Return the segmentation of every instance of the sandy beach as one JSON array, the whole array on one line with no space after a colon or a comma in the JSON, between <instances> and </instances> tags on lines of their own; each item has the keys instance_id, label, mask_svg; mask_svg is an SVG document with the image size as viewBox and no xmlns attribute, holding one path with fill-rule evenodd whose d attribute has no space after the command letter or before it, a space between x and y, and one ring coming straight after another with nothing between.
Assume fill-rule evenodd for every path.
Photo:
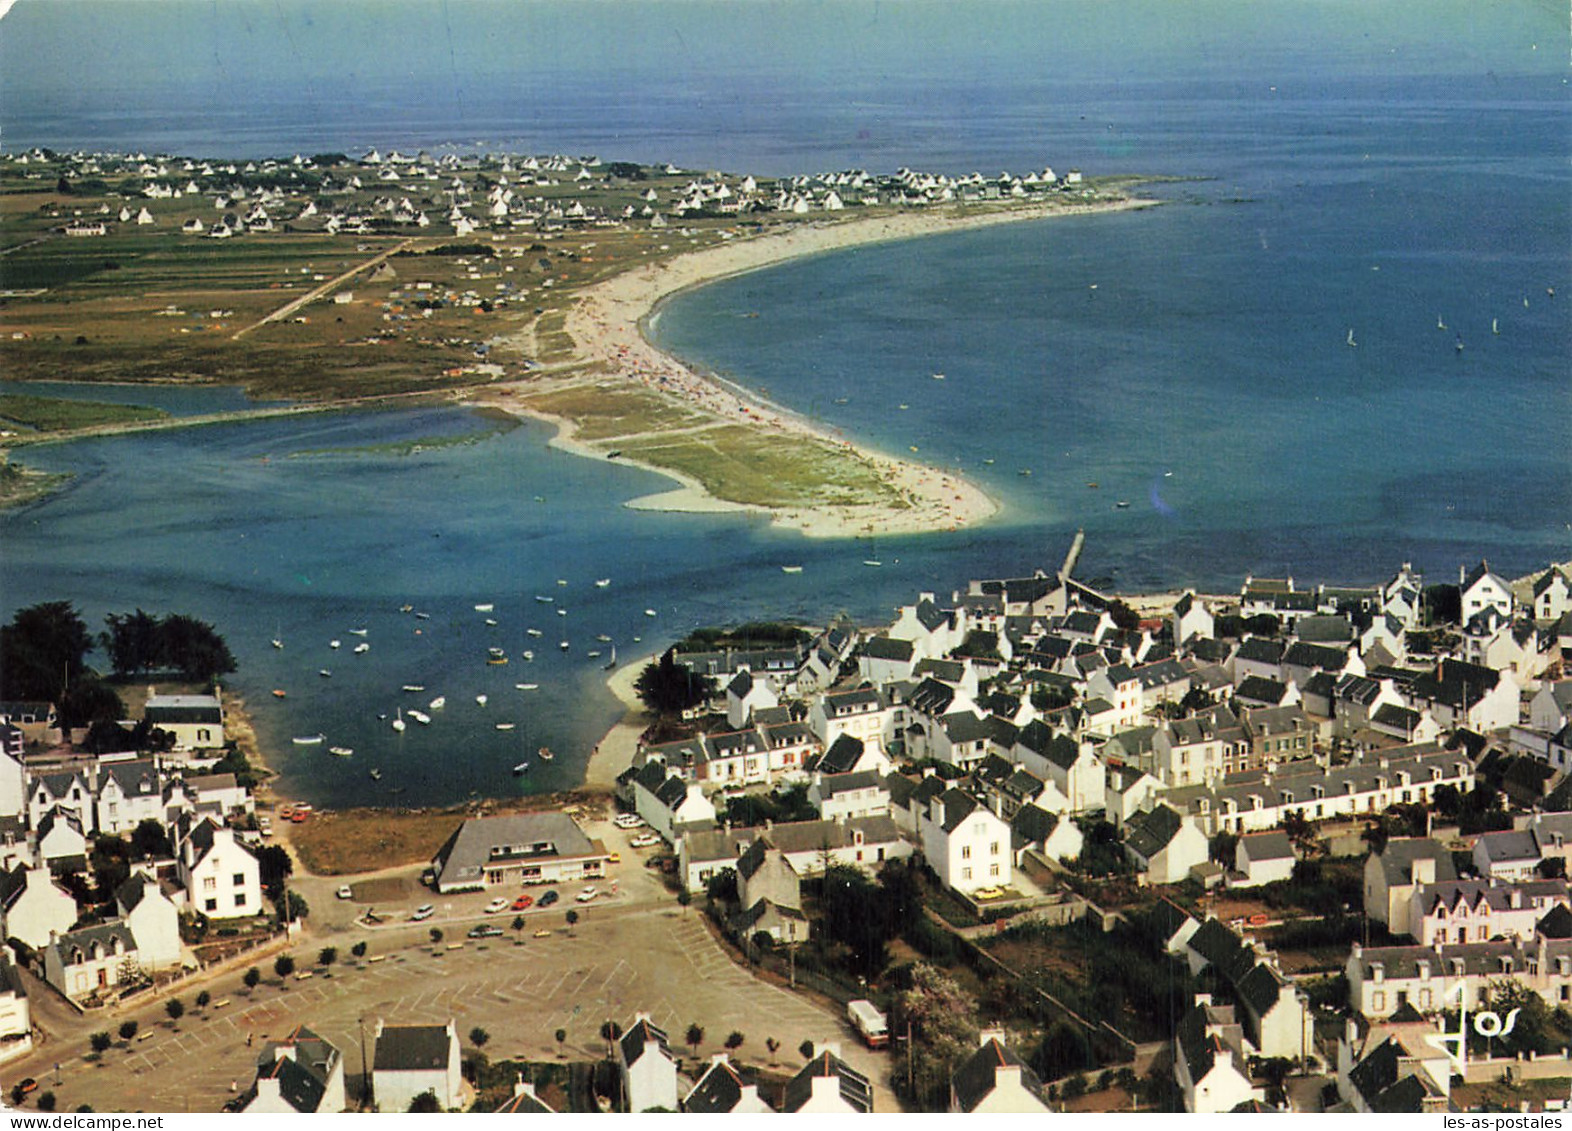
<instances>
[{"instance_id":1,"label":"sandy beach","mask_svg":"<svg viewBox=\"0 0 1572 1131\"><path fill-rule=\"evenodd\" d=\"M1158 202L1136 198L1092 204L1047 203L1011 207L926 210L838 221L817 220L679 255L661 263L637 267L584 290L569 310L564 328L575 344L574 366L595 366L614 379L673 398L715 420L743 424L837 446L872 469L905 505L879 503L767 509L774 523L816 537L899 534L954 529L982 521L996 513L999 505L975 484L952 473L851 443L755 394L695 370L653 346L644 335L647 323L664 299L690 288L793 259L857 246L1013 222L1142 208ZM767 510L714 497L699 483L661 466L651 469L678 482L678 488L629 502L634 508L673 511ZM522 402L531 385L497 386L476 397L476 401L552 422L560 428L554 446L602 459L606 453L575 439L573 421L541 413ZM523 335L513 341L528 353Z\"/></svg>"},{"instance_id":2,"label":"sandy beach","mask_svg":"<svg viewBox=\"0 0 1572 1131\"><path fill-rule=\"evenodd\" d=\"M658 656L653 654L639 658L619 667L607 680L607 687L624 707L624 715L607 733L595 747L586 770L582 788L592 791L612 791L616 777L633 764L640 736L645 728L644 707L634 690L634 684L646 666Z\"/></svg>"}]
</instances>

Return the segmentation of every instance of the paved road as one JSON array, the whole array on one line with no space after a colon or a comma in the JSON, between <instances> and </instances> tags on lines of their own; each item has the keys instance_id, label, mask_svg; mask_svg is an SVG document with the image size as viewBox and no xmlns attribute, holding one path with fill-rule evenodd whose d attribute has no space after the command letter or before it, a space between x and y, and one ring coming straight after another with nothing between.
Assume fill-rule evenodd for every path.
<instances>
[{"instance_id":1,"label":"paved road","mask_svg":"<svg viewBox=\"0 0 1572 1131\"><path fill-rule=\"evenodd\" d=\"M607 1018L626 1025L636 1010L648 1011L678 1045L673 1052L691 1059L692 1050L679 1044L690 1022L706 1029L699 1056L717 1051L733 1029L746 1035L741 1060L764 1062L766 1036L780 1040L780 1064L794 1068L802 1062L796 1051L803 1040L837 1040L849 1061L876 1080L876 1110L899 1110L885 1083L888 1059L855 1045L840 1018L785 990L757 980L731 960L704 928L698 912L668 905L591 906L571 937L556 913L531 923L553 922L551 937L468 941L453 950L428 944L425 924L374 936L368 962L344 961L306 980L269 979L249 994L236 976L218 980L209 991L228 1005L188 1015L174 1028L164 1017L161 1003L131 1013L152 1036L115 1047L96 1063L87 1051L87 1034L96 1029L116 1030L122 1015L91 1017L4 1072L6 1082L30 1075L49 1082L66 1112L85 1102L100 1111L213 1111L229 1099L231 1080L243 1090L253 1077L252 1061L263 1041L304 1023L339 1046L351 1080L360 1075L359 1020L365 1017L368 1036L378 1016L391 1023L440 1023L455 1017L462 1037L478 1025L492 1035L485 1051L494 1058L556 1056L555 1030L566 1029L569 1057L599 1056L604 1048L598 1029ZM294 952L302 965L313 959L322 940L312 939ZM63 1064L63 1083L53 1086L52 1064Z\"/></svg>"}]
</instances>

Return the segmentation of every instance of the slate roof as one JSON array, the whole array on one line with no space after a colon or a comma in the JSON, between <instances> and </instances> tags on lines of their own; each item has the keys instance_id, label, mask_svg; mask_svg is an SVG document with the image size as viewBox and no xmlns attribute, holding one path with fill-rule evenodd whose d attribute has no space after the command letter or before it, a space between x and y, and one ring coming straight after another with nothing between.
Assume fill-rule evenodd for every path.
<instances>
[{"instance_id":1,"label":"slate roof","mask_svg":"<svg viewBox=\"0 0 1572 1131\"><path fill-rule=\"evenodd\" d=\"M830 1052L819 1053L788 1083L783 1093L782 1111L798 1112L812 1096L812 1080L816 1077L836 1077L839 1081L839 1091L842 1099L861 1113L870 1113L873 1109L873 1096L869 1080Z\"/></svg>"},{"instance_id":2,"label":"slate roof","mask_svg":"<svg viewBox=\"0 0 1572 1131\"><path fill-rule=\"evenodd\" d=\"M819 772L827 774L839 774L851 772L863 755L865 747L862 741L848 734L842 734L835 739L819 758L815 767Z\"/></svg>"},{"instance_id":3,"label":"slate roof","mask_svg":"<svg viewBox=\"0 0 1572 1131\"><path fill-rule=\"evenodd\" d=\"M500 1114L554 1114L555 1110L536 1095L521 1089L504 1101L495 1111Z\"/></svg>"},{"instance_id":4,"label":"slate roof","mask_svg":"<svg viewBox=\"0 0 1572 1131\"><path fill-rule=\"evenodd\" d=\"M884 786L884 777L876 770L866 770L844 774L825 774L818 783L820 795L827 798L867 788Z\"/></svg>"},{"instance_id":5,"label":"slate roof","mask_svg":"<svg viewBox=\"0 0 1572 1131\"><path fill-rule=\"evenodd\" d=\"M1159 804L1150 811L1136 815L1126 823L1126 845L1143 859L1149 861L1171 843L1182 827L1182 819L1179 813L1165 804Z\"/></svg>"},{"instance_id":6,"label":"slate roof","mask_svg":"<svg viewBox=\"0 0 1572 1131\"><path fill-rule=\"evenodd\" d=\"M943 817L941 826L948 834L957 828L975 811L986 810L981 802L963 790L953 787L946 790L939 799L943 806Z\"/></svg>"},{"instance_id":7,"label":"slate roof","mask_svg":"<svg viewBox=\"0 0 1572 1131\"><path fill-rule=\"evenodd\" d=\"M1290 666L1337 671L1341 670L1347 662L1347 653L1340 649L1307 642L1301 640L1290 645L1284 654L1281 663Z\"/></svg>"},{"instance_id":8,"label":"slate roof","mask_svg":"<svg viewBox=\"0 0 1572 1131\"><path fill-rule=\"evenodd\" d=\"M893 638L886 636L876 636L869 639L864 646L864 655L871 659L899 662L909 662L914 657L915 649L913 641Z\"/></svg>"},{"instance_id":9,"label":"slate roof","mask_svg":"<svg viewBox=\"0 0 1572 1131\"><path fill-rule=\"evenodd\" d=\"M27 885L27 866L19 862L14 869L7 871L0 871L0 909L9 909L25 890Z\"/></svg>"},{"instance_id":10,"label":"slate roof","mask_svg":"<svg viewBox=\"0 0 1572 1131\"><path fill-rule=\"evenodd\" d=\"M1538 861L1542 854L1532 832L1525 830L1510 830L1483 834L1476 841L1476 850L1481 850L1486 864Z\"/></svg>"},{"instance_id":11,"label":"slate roof","mask_svg":"<svg viewBox=\"0 0 1572 1131\"><path fill-rule=\"evenodd\" d=\"M645 1018L640 1018L624 1032L619 1041L622 1053L623 1062L630 1067L635 1063L652 1047L656 1048L670 1060L669 1044L666 1032Z\"/></svg>"},{"instance_id":12,"label":"slate roof","mask_svg":"<svg viewBox=\"0 0 1572 1131\"><path fill-rule=\"evenodd\" d=\"M1235 654L1235 658L1273 665L1279 665L1283 657L1283 645L1277 641L1266 637L1251 636L1243 640Z\"/></svg>"},{"instance_id":13,"label":"slate roof","mask_svg":"<svg viewBox=\"0 0 1572 1131\"><path fill-rule=\"evenodd\" d=\"M971 1112L995 1089L997 1069L1013 1066L1019 1069L1022 1086L1047 1107L1048 1103L1040 1080L1034 1071L997 1038L990 1038L953 1070L951 1078L952 1087L957 1104L963 1112Z\"/></svg>"},{"instance_id":14,"label":"slate roof","mask_svg":"<svg viewBox=\"0 0 1572 1131\"><path fill-rule=\"evenodd\" d=\"M1450 851L1432 838L1394 838L1389 840L1383 851L1377 858L1384 873L1388 886L1405 886L1410 882L1411 864L1417 859L1431 859L1435 861L1435 873L1437 882L1458 879Z\"/></svg>"},{"instance_id":15,"label":"slate roof","mask_svg":"<svg viewBox=\"0 0 1572 1131\"><path fill-rule=\"evenodd\" d=\"M1280 831L1271 831L1240 836L1238 843L1246 849L1252 862L1296 858L1292 843L1287 834Z\"/></svg>"},{"instance_id":16,"label":"slate roof","mask_svg":"<svg viewBox=\"0 0 1572 1131\"><path fill-rule=\"evenodd\" d=\"M1558 904L1540 919L1535 928L1536 933L1548 939L1572 939L1572 911L1564 904Z\"/></svg>"},{"instance_id":17,"label":"slate roof","mask_svg":"<svg viewBox=\"0 0 1572 1131\"><path fill-rule=\"evenodd\" d=\"M1047 840L1056 828L1060 819L1058 815L1045 810L1034 804L1029 803L1021 806L1011 821L1011 828L1014 840L1019 844L1040 844Z\"/></svg>"},{"instance_id":18,"label":"slate roof","mask_svg":"<svg viewBox=\"0 0 1572 1131\"><path fill-rule=\"evenodd\" d=\"M1315 644L1325 644L1345 642L1352 640L1354 635L1354 626L1346 617L1332 615L1314 615L1301 618L1294 626L1294 634L1299 641Z\"/></svg>"},{"instance_id":19,"label":"slate roof","mask_svg":"<svg viewBox=\"0 0 1572 1131\"><path fill-rule=\"evenodd\" d=\"M1348 1079L1374 1113L1405 1113L1420 1112L1430 1089L1416 1071L1402 1072L1401 1062L1409 1055L1396 1038L1389 1036L1350 1070Z\"/></svg>"},{"instance_id":20,"label":"slate roof","mask_svg":"<svg viewBox=\"0 0 1572 1131\"><path fill-rule=\"evenodd\" d=\"M1267 1013L1278 1004L1282 988L1288 983L1266 963L1257 962L1237 984L1237 993L1247 1009L1259 1017Z\"/></svg>"},{"instance_id":21,"label":"slate roof","mask_svg":"<svg viewBox=\"0 0 1572 1131\"><path fill-rule=\"evenodd\" d=\"M735 1067L728 1060L715 1060L682 1102L683 1110L690 1112L716 1114L732 1112L741 1101L743 1082Z\"/></svg>"},{"instance_id":22,"label":"slate roof","mask_svg":"<svg viewBox=\"0 0 1572 1131\"><path fill-rule=\"evenodd\" d=\"M1239 684L1235 691L1235 699L1271 705L1280 705L1287 694L1287 684L1259 676L1249 676Z\"/></svg>"},{"instance_id":23,"label":"slate roof","mask_svg":"<svg viewBox=\"0 0 1572 1131\"><path fill-rule=\"evenodd\" d=\"M603 855L571 819L562 813L545 811L534 813L466 819L434 857L440 883L479 881L488 864L543 858L569 859Z\"/></svg>"},{"instance_id":24,"label":"slate roof","mask_svg":"<svg viewBox=\"0 0 1572 1131\"><path fill-rule=\"evenodd\" d=\"M914 687L907 701L914 711L933 717L938 717L948 711L956 696L956 689L933 678L925 678Z\"/></svg>"},{"instance_id":25,"label":"slate roof","mask_svg":"<svg viewBox=\"0 0 1572 1131\"><path fill-rule=\"evenodd\" d=\"M295 1110L302 1113L316 1113L319 1109L335 1064L341 1058L337 1048L314 1032L303 1026L299 1026L279 1041L267 1045L258 1059L257 1079L272 1078L278 1081L281 1098ZM293 1050L292 1057L284 1050Z\"/></svg>"},{"instance_id":26,"label":"slate roof","mask_svg":"<svg viewBox=\"0 0 1572 1131\"><path fill-rule=\"evenodd\" d=\"M388 1025L375 1039L373 1054L373 1072L398 1071L445 1071L449 1063L450 1035L446 1026L430 1025L392 1026Z\"/></svg>"}]
</instances>

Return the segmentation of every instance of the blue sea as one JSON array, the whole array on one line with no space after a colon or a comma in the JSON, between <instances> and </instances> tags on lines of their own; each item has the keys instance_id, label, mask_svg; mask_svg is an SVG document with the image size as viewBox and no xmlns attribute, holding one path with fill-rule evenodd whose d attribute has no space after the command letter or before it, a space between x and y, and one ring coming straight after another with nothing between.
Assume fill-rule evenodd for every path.
<instances>
[{"instance_id":1,"label":"blue sea","mask_svg":"<svg viewBox=\"0 0 1572 1131\"><path fill-rule=\"evenodd\" d=\"M1250 572L1326 581L1374 582L1409 560L1440 580L1484 556L1509 575L1572 553L1572 289L1568 106L1560 16L1536 6L1310 4L1087 5L625 4L470 6L465 24L426 27L436 5L379 5L389 53L336 69L326 38L350 32L356 5L70 5L103 33L66 51L48 6L22 2L0 24L5 148L37 144L249 156L377 147L558 151L772 174L837 168L1121 172L1187 178L1148 187L1165 204L1142 212L1018 224L828 254L721 282L665 303L653 330L658 343L864 443L964 471L1002 502L999 518L971 530L867 542L808 540L749 518L631 512L621 503L665 487L660 477L547 449L539 424L502 432L466 409L345 413L89 441L29 451L28 463L77 475L61 495L0 518L0 611L68 596L91 622L131 608L196 613L224 631L242 665L236 676L287 789L320 804L433 803L571 785L618 709L602 685L611 642L626 663L700 625L766 617L882 619L916 592L1056 565L1077 528L1089 534L1081 572L1128 591L1188 585L1232 590ZM125 390L112 395L183 412L234 407L234 390ZM175 26L199 47L181 67L157 69L157 40ZM383 717L440 695L448 706L398 736ZM288 740L317 732L357 752L348 760ZM116 39L118 86L86 65ZM750 67L748 50L768 40L778 51ZM108 27L140 8L149 27Z\"/></svg>"}]
</instances>

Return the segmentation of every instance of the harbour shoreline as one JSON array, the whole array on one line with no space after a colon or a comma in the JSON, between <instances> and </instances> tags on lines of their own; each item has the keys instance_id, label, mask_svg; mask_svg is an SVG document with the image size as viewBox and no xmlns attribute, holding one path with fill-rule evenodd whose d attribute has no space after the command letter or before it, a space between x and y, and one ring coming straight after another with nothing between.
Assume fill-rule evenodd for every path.
<instances>
[{"instance_id":1,"label":"harbour shoreline","mask_svg":"<svg viewBox=\"0 0 1572 1131\"><path fill-rule=\"evenodd\" d=\"M973 526L999 514L1000 504L975 484L959 475L847 440L752 391L681 360L653 345L648 334L664 303L688 291L785 262L857 247L1011 223L1136 210L1162 203L1138 196L1094 203L1042 204L962 212L936 209L826 223L814 222L702 249L622 272L583 291L568 312L564 329L575 345L572 365L597 370L626 385L667 395L708 418L829 445L861 462L901 501L899 505L875 502L773 508L721 498L689 475L622 455L618 461L676 480L677 487L628 501L630 508L670 512L741 512L767 515L774 525L819 538L915 534ZM528 383L471 393L470 402L491 405L552 424L559 430L551 445L594 459L608 454L577 438L574 421L530 407ZM524 348L524 334L508 339L515 348Z\"/></svg>"}]
</instances>

